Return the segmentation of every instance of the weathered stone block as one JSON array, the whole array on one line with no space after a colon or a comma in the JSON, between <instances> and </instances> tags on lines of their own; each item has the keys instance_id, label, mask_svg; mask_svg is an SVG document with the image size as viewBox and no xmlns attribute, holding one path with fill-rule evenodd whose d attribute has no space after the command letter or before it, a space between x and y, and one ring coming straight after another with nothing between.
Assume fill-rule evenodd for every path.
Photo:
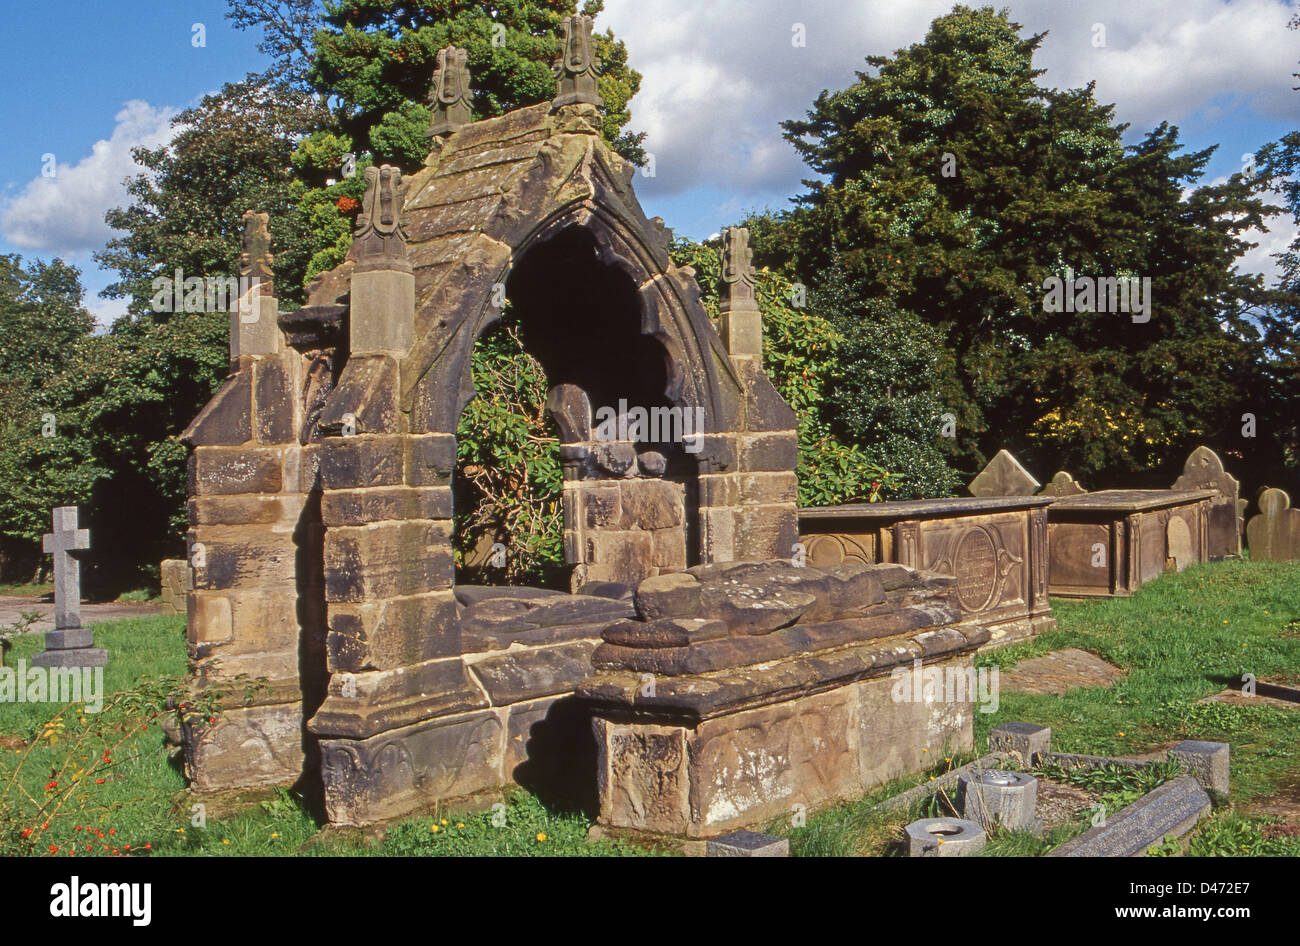
<instances>
[{"instance_id":1,"label":"weathered stone block","mask_svg":"<svg viewBox=\"0 0 1300 946\"><path fill-rule=\"evenodd\" d=\"M861 784L858 704L851 687L704 721L687 739L690 773L690 803L694 821L688 833L701 837L793 813L797 804L812 810L854 793Z\"/></svg>"},{"instance_id":2,"label":"weathered stone block","mask_svg":"<svg viewBox=\"0 0 1300 946\"><path fill-rule=\"evenodd\" d=\"M994 728L990 733L988 742L990 751L1003 751L1016 753L1024 764L1030 765L1038 758L1050 752L1051 742L1051 728L1024 722L1009 722Z\"/></svg>"},{"instance_id":3,"label":"weathered stone block","mask_svg":"<svg viewBox=\"0 0 1300 946\"><path fill-rule=\"evenodd\" d=\"M320 477L322 487L327 490L403 485L403 438L398 436L381 435L355 435L328 438L320 446Z\"/></svg>"},{"instance_id":4,"label":"weathered stone block","mask_svg":"<svg viewBox=\"0 0 1300 946\"><path fill-rule=\"evenodd\" d=\"M638 480L621 483L621 514L618 527L624 530L662 530L680 526L683 521L683 491L681 485L661 480Z\"/></svg>"},{"instance_id":5,"label":"weathered stone block","mask_svg":"<svg viewBox=\"0 0 1300 946\"><path fill-rule=\"evenodd\" d=\"M797 437L791 432L766 433L741 437L740 469L747 471L793 472L797 464Z\"/></svg>"},{"instance_id":6,"label":"weathered stone block","mask_svg":"<svg viewBox=\"0 0 1300 946\"><path fill-rule=\"evenodd\" d=\"M405 481L409 486L438 486L449 485L457 463L457 448L454 434L420 434L406 436Z\"/></svg>"},{"instance_id":7,"label":"weathered stone block","mask_svg":"<svg viewBox=\"0 0 1300 946\"><path fill-rule=\"evenodd\" d=\"M582 520L587 528L617 528L622 517L620 487L616 484L609 486L584 486L578 490L583 515Z\"/></svg>"},{"instance_id":8,"label":"weathered stone block","mask_svg":"<svg viewBox=\"0 0 1300 946\"><path fill-rule=\"evenodd\" d=\"M322 739L321 746L326 809L331 823L360 825L398 817L435 802L500 787L504 782L501 771L503 747L502 722L493 711L478 711L424 721L360 740Z\"/></svg>"},{"instance_id":9,"label":"weathered stone block","mask_svg":"<svg viewBox=\"0 0 1300 946\"><path fill-rule=\"evenodd\" d=\"M690 825L685 733L682 728L647 724L632 726L595 718L592 724L597 746L597 785L600 801L600 820L606 824L668 834L686 834Z\"/></svg>"},{"instance_id":10,"label":"weathered stone block","mask_svg":"<svg viewBox=\"0 0 1300 946\"><path fill-rule=\"evenodd\" d=\"M1207 790L1227 798L1230 792L1230 746L1225 743L1191 740L1184 740L1168 750L1168 759L1176 761Z\"/></svg>"},{"instance_id":11,"label":"weathered stone block","mask_svg":"<svg viewBox=\"0 0 1300 946\"><path fill-rule=\"evenodd\" d=\"M258 359L254 366L253 409L253 437L257 442L269 444L297 444L294 403L294 398L290 396L291 385L284 362L277 358Z\"/></svg>"},{"instance_id":12,"label":"weathered stone block","mask_svg":"<svg viewBox=\"0 0 1300 946\"><path fill-rule=\"evenodd\" d=\"M793 472L766 472L762 473L747 473L740 476L740 499L742 503L759 505L794 504L797 499L797 478Z\"/></svg>"},{"instance_id":13,"label":"weathered stone block","mask_svg":"<svg viewBox=\"0 0 1300 946\"><path fill-rule=\"evenodd\" d=\"M701 587L699 582L694 576L687 574L671 574L646 578L637 587L635 598L637 613L645 620L673 617L693 618L699 616Z\"/></svg>"},{"instance_id":14,"label":"weathered stone block","mask_svg":"<svg viewBox=\"0 0 1300 946\"><path fill-rule=\"evenodd\" d=\"M460 631L454 595L450 590L363 604L336 603L329 608L328 667L331 672L358 672L390 669L415 664L438 657L452 656L459 653Z\"/></svg>"},{"instance_id":15,"label":"weathered stone block","mask_svg":"<svg viewBox=\"0 0 1300 946\"><path fill-rule=\"evenodd\" d=\"M501 706L522 701L571 692L592 674L591 655L597 643L593 638L548 646L507 651L474 658L468 662L470 671L486 692L493 706Z\"/></svg>"},{"instance_id":16,"label":"weathered stone block","mask_svg":"<svg viewBox=\"0 0 1300 946\"><path fill-rule=\"evenodd\" d=\"M756 832L741 830L716 838L708 839L706 846L706 857L789 857L789 840Z\"/></svg>"},{"instance_id":17,"label":"weathered stone block","mask_svg":"<svg viewBox=\"0 0 1300 946\"><path fill-rule=\"evenodd\" d=\"M687 567L686 536L683 529L664 529L653 532L653 562L659 568L674 568L681 569Z\"/></svg>"},{"instance_id":18,"label":"weathered stone block","mask_svg":"<svg viewBox=\"0 0 1300 946\"><path fill-rule=\"evenodd\" d=\"M281 449L268 447L205 447L196 448L194 456L194 478L190 495L217 495L243 493L278 493L282 487L281 464Z\"/></svg>"},{"instance_id":19,"label":"weathered stone block","mask_svg":"<svg viewBox=\"0 0 1300 946\"><path fill-rule=\"evenodd\" d=\"M203 723L194 728L186 742L185 764L186 774L195 790L200 792L294 783L302 774L306 756L301 703L234 708L223 711L214 724Z\"/></svg>"},{"instance_id":20,"label":"weathered stone block","mask_svg":"<svg viewBox=\"0 0 1300 946\"><path fill-rule=\"evenodd\" d=\"M245 495L235 494L194 498L189 501L189 517L192 525L259 525L290 524L295 523L302 511L303 501L302 496L286 494L264 495Z\"/></svg>"},{"instance_id":21,"label":"weathered stone block","mask_svg":"<svg viewBox=\"0 0 1300 946\"><path fill-rule=\"evenodd\" d=\"M997 826L1010 830L1034 829L1036 816L1037 779L1024 773L982 769L959 777L959 794L965 818L978 824L986 831L992 831Z\"/></svg>"},{"instance_id":22,"label":"weathered stone block","mask_svg":"<svg viewBox=\"0 0 1300 946\"><path fill-rule=\"evenodd\" d=\"M341 602L414 595L436 590L450 589L454 580L454 562L450 539L450 523L445 520L413 520L365 526L331 526L325 536L324 574L328 600Z\"/></svg>"},{"instance_id":23,"label":"weathered stone block","mask_svg":"<svg viewBox=\"0 0 1300 946\"><path fill-rule=\"evenodd\" d=\"M932 765L946 756L973 749L973 694L967 691L964 699L956 699L960 694L945 687L939 699L927 703L924 688L909 687L901 674L868 680L858 684L862 785L873 786ZM925 666L922 670L940 674L968 674L972 659L965 657Z\"/></svg>"},{"instance_id":24,"label":"weathered stone block","mask_svg":"<svg viewBox=\"0 0 1300 946\"><path fill-rule=\"evenodd\" d=\"M187 619L187 637L190 645L212 644L230 640L233 636L231 602L226 594L197 590L190 593L188 600Z\"/></svg>"},{"instance_id":25,"label":"weathered stone block","mask_svg":"<svg viewBox=\"0 0 1300 946\"><path fill-rule=\"evenodd\" d=\"M1183 776L1165 783L1098 825L1053 851L1047 857L1128 857L1141 855L1169 835L1182 836L1211 811L1211 800L1199 783L1191 776Z\"/></svg>"},{"instance_id":26,"label":"weathered stone block","mask_svg":"<svg viewBox=\"0 0 1300 946\"><path fill-rule=\"evenodd\" d=\"M451 487L380 487L376 488L345 490L338 489L326 491L322 497L322 517L333 526L363 525L390 520L421 519L450 519L454 513Z\"/></svg>"},{"instance_id":27,"label":"weathered stone block","mask_svg":"<svg viewBox=\"0 0 1300 946\"><path fill-rule=\"evenodd\" d=\"M196 534L196 542L204 547L201 556L195 555L194 588L205 590L221 590L278 587L294 587L296 580L296 563L298 548L291 534L248 527L210 527Z\"/></svg>"}]
</instances>

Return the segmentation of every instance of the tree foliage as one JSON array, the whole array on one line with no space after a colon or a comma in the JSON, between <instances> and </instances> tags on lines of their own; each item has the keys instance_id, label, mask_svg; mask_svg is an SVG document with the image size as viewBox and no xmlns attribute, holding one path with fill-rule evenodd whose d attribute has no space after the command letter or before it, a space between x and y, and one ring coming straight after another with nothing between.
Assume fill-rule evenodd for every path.
<instances>
[{"instance_id":1,"label":"tree foliage","mask_svg":"<svg viewBox=\"0 0 1300 946\"><path fill-rule=\"evenodd\" d=\"M1108 477L1178 463L1197 442L1239 451L1241 412L1255 408L1261 378L1252 309L1266 297L1260 277L1238 273L1233 265L1251 247L1242 234L1277 210L1262 200L1263 180L1238 174L1218 185L1198 184L1214 149L1185 154L1176 129L1163 123L1127 148L1111 106L1096 103L1092 87L1062 90L1042 86L1033 59L1043 35L1025 36L1006 13L960 7L933 22L923 42L866 62L875 69L842 91L821 93L806 119L784 122L787 137L817 175L778 233L766 220L761 251L810 282L834 264L845 268L868 299L885 300L937 327L954 357L945 391L956 419L961 463L970 474L995 450L1006 445L1037 469L1069 468L1085 476L1105 470ZM1069 268L1082 277L1150 277L1153 303L1149 322L1134 322L1127 313L1044 311L1044 280Z\"/></svg>"}]
</instances>

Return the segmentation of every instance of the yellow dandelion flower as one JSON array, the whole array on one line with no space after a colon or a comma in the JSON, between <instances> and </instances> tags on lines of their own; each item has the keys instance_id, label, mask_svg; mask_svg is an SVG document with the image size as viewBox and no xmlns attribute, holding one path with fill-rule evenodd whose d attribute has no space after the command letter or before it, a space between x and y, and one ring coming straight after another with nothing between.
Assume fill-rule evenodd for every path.
<instances>
[{"instance_id":1,"label":"yellow dandelion flower","mask_svg":"<svg viewBox=\"0 0 1300 946\"><path fill-rule=\"evenodd\" d=\"M431 826L431 833L439 833L440 829L439 825L435 824Z\"/></svg>"},{"instance_id":2,"label":"yellow dandelion flower","mask_svg":"<svg viewBox=\"0 0 1300 946\"><path fill-rule=\"evenodd\" d=\"M443 826L447 826L449 823L447 819L442 819L439 823Z\"/></svg>"},{"instance_id":3,"label":"yellow dandelion flower","mask_svg":"<svg viewBox=\"0 0 1300 946\"><path fill-rule=\"evenodd\" d=\"M539 842L545 842L547 839L547 835L543 832L539 832L536 836L536 840Z\"/></svg>"},{"instance_id":4,"label":"yellow dandelion flower","mask_svg":"<svg viewBox=\"0 0 1300 946\"><path fill-rule=\"evenodd\" d=\"M465 826L463 822L458 822L456 826L459 828L464 828Z\"/></svg>"}]
</instances>

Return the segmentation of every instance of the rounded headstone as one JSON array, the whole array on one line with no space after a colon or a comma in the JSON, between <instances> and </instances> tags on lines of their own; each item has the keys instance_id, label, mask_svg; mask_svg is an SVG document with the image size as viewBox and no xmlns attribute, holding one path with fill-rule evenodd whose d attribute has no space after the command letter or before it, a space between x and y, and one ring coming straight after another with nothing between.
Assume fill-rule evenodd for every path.
<instances>
[{"instance_id":1,"label":"rounded headstone","mask_svg":"<svg viewBox=\"0 0 1300 946\"><path fill-rule=\"evenodd\" d=\"M956 818L930 818L913 822L905 827L905 832L909 857L957 857L975 854L985 846L987 839L985 831L973 821Z\"/></svg>"},{"instance_id":2,"label":"rounded headstone","mask_svg":"<svg viewBox=\"0 0 1300 946\"><path fill-rule=\"evenodd\" d=\"M1016 830L1035 827L1037 779L1027 774L1002 770L980 770L959 777L959 792L965 817L990 831L995 824L1007 829Z\"/></svg>"}]
</instances>

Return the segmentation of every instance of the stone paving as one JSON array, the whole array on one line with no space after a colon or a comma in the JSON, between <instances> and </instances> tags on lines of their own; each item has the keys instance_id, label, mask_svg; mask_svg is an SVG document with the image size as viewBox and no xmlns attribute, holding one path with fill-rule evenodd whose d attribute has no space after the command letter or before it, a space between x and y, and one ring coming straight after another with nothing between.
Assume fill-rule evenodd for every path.
<instances>
[{"instance_id":1,"label":"stone paving","mask_svg":"<svg viewBox=\"0 0 1300 946\"><path fill-rule=\"evenodd\" d=\"M54 603L51 596L31 597L0 595L0 627L11 625L20 620L23 612L38 611L42 618L31 627L30 632L42 632L54 629ZM81 607L82 623L87 626L106 621L145 616L156 616L161 613L159 607L155 605L108 602L104 603L87 603L83 601Z\"/></svg>"},{"instance_id":2,"label":"stone paving","mask_svg":"<svg viewBox=\"0 0 1300 946\"><path fill-rule=\"evenodd\" d=\"M1012 668L1001 673L1000 682L1002 688L1011 692L1061 695L1074 687L1109 686L1124 676L1124 671L1091 653L1077 648L1067 648L1021 661Z\"/></svg>"}]
</instances>

